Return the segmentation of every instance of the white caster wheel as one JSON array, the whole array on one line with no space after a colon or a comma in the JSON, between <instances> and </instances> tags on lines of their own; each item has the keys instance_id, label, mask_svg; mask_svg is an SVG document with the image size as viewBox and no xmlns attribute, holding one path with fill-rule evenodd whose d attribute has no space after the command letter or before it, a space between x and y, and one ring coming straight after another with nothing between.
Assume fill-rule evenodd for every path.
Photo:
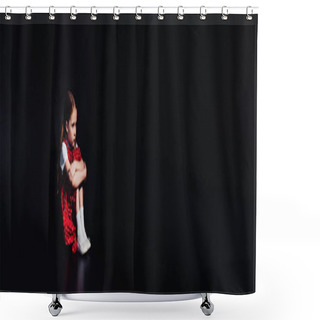
<instances>
[{"instance_id":1,"label":"white caster wheel","mask_svg":"<svg viewBox=\"0 0 320 320\"><path fill-rule=\"evenodd\" d=\"M213 304L210 300L210 298L209 294L205 293L201 293L202 299L202 303L200 307L202 311L206 316L210 316L212 313L214 309L214 305Z\"/></svg>"}]
</instances>

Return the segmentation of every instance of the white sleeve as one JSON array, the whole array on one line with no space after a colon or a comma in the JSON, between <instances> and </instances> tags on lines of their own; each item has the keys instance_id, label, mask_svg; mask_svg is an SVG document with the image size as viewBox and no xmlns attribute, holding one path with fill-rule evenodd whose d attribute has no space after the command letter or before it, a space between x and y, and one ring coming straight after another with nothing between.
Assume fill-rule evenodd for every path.
<instances>
[{"instance_id":1,"label":"white sleeve","mask_svg":"<svg viewBox=\"0 0 320 320\"><path fill-rule=\"evenodd\" d=\"M68 155L67 148L64 142L62 144L62 149L60 155L60 165L62 173L63 173L64 168L65 164L65 162L68 158Z\"/></svg>"}]
</instances>

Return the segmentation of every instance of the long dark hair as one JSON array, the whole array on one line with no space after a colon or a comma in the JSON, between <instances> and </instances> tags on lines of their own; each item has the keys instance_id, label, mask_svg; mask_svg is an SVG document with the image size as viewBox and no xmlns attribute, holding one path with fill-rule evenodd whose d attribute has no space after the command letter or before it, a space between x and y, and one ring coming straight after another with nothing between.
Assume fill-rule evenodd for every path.
<instances>
[{"instance_id":1,"label":"long dark hair","mask_svg":"<svg viewBox=\"0 0 320 320\"><path fill-rule=\"evenodd\" d=\"M63 119L61 127L60 138L59 143L57 167L57 193L59 193L61 187L62 179L62 175L60 165L60 154L61 152L63 139L66 138L66 134L65 129L66 124L70 119L71 115L73 111L76 106L74 97L71 91L69 90L68 90L64 100L64 108Z\"/></svg>"}]
</instances>

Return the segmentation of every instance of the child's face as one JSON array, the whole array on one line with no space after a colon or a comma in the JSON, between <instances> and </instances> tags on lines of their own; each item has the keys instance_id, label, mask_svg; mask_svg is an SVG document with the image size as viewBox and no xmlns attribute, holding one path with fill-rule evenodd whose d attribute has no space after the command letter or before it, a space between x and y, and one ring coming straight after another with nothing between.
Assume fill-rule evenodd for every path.
<instances>
[{"instance_id":1,"label":"child's face","mask_svg":"<svg viewBox=\"0 0 320 320\"><path fill-rule=\"evenodd\" d=\"M77 116L77 111L76 107L74 107L70 117L69 121L66 122L66 129L68 141L72 147L75 147L76 138L76 134Z\"/></svg>"}]
</instances>

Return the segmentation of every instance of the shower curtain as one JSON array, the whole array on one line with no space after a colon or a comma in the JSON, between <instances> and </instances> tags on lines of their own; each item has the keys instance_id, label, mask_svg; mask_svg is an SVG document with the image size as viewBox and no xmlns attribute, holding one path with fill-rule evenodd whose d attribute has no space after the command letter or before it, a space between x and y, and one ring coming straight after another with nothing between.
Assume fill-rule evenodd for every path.
<instances>
[{"instance_id":1,"label":"shower curtain","mask_svg":"<svg viewBox=\"0 0 320 320\"><path fill-rule=\"evenodd\" d=\"M48 15L39 13L26 20L24 15L15 14L10 21L0 17L0 291L63 293L98 292L122 292L168 294L204 292L235 294L253 293L255 289L256 146L256 104L257 14L247 21L245 14L230 14L227 20L221 19L221 14L210 14L202 21L197 14L188 14L180 21L175 14L168 14L160 21L156 14L144 15L140 21L132 14L123 14L115 21L109 13L91 21L88 14L80 14L72 21L69 14L57 14L54 20L49 20Z\"/></svg>"}]
</instances>

